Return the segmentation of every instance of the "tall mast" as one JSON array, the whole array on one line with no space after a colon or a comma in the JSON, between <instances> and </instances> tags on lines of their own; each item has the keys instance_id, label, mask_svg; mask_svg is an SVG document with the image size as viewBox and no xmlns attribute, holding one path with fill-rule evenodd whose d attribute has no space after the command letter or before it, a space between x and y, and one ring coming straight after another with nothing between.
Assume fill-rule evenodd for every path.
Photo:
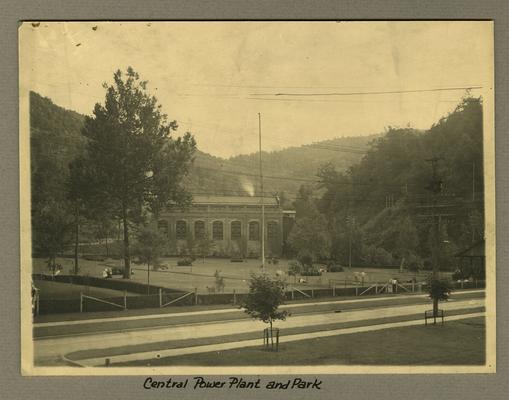
<instances>
[{"instance_id":1,"label":"tall mast","mask_svg":"<svg viewBox=\"0 0 509 400\"><path fill-rule=\"evenodd\" d=\"M261 129L261 115L262 114L258 113L259 125L259 170L260 176L261 198L261 211L262 215L261 228L261 245L262 267L262 272L265 272L265 224L264 201L264 192L263 183L262 160L262 152Z\"/></svg>"}]
</instances>

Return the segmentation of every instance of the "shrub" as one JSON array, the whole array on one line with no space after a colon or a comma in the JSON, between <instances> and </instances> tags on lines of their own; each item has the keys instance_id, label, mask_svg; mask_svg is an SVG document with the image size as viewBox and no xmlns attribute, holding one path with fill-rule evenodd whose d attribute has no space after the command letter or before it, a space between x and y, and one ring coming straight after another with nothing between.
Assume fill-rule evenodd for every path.
<instances>
[{"instance_id":1,"label":"shrub","mask_svg":"<svg viewBox=\"0 0 509 400\"><path fill-rule=\"evenodd\" d=\"M311 255L309 254L305 253L303 254L299 254L298 259L299 263L300 262L303 267L312 267L312 262L313 260Z\"/></svg>"},{"instance_id":2,"label":"shrub","mask_svg":"<svg viewBox=\"0 0 509 400\"><path fill-rule=\"evenodd\" d=\"M187 257L183 259L177 261L177 266L192 266L192 264L193 260L191 258Z\"/></svg>"},{"instance_id":3,"label":"shrub","mask_svg":"<svg viewBox=\"0 0 509 400\"><path fill-rule=\"evenodd\" d=\"M302 276L320 276L321 274L317 267L313 266L306 266L301 273Z\"/></svg>"},{"instance_id":4,"label":"shrub","mask_svg":"<svg viewBox=\"0 0 509 400\"><path fill-rule=\"evenodd\" d=\"M343 272L344 270L344 269L341 265L337 264L330 264L328 267L328 271L331 272Z\"/></svg>"}]
</instances>

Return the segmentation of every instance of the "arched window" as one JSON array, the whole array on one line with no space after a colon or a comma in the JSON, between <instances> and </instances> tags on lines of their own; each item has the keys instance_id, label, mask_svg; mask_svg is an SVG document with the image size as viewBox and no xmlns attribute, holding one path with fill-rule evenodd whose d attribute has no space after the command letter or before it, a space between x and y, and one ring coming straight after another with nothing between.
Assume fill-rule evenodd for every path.
<instances>
[{"instance_id":1,"label":"arched window","mask_svg":"<svg viewBox=\"0 0 509 400\"><path fill-rule=\"evenodd\" d=\"M165 220L159 220L158 223L158 228L159 232L165 236L169 235L168 234L168 222Z\"/></svg>"},{"instance_id":2,"label":"arched window","mask_svg":"<svg viewBox=\"0 0 509 400\"><path fill-rule=\"evenodd\" d=\"M179 239L186 239L187 235L187 225L186 221L180 220L176 222L176 238Z\"/></svg>"},{"instance_id":3,"label":"arched window","mask_svg":"<svg viewBox=\"0 0 509 400\"><path fill-rule=\"evenodd\" d=\"M256 221L251 221L249 224L249 240L251 240L255 241L260 240L259 227L259 223Z\"/></svg>"},{"instance_id":4,"label":"arched window","mask_svg":"<svg viewBox=\"0 0 509 400\"><path fill-rule=\"evenodd\" d=\"M269 221L267 224L267 238L270 239L277 239L278 237L278 223L274 221Z\"/></svg>"},{"instance_id":5,"label":"arched window","mask_svg":"<svg viewBox=\"0 0 509 400\"><path fill-rule=\"evenodd\" d=\"M205 237L205 225L204 221L195 221L194 226L194 233L195 239L204 239Z\"/></svg>"},{"instance_id":6,"label":"arched window","mask_svg":"<svg viewBox=\"0 0 509 400\"><path fill-rule=\"evenodd\" d=\"M213 240L223 240L223 222L219 221L214 221L212 225L212 236Z\"/></svg>"},{"instance_id":7,"label":"arched window","mask_svg":"<svg viewBox=\"0 0 509 400\"><path fill-rule=\"evenodd\" d=\"M231 239L239 239L242 237L241 230L241 222L239 221L232 221L231 224Z\"/></svg>"}]
</instances>

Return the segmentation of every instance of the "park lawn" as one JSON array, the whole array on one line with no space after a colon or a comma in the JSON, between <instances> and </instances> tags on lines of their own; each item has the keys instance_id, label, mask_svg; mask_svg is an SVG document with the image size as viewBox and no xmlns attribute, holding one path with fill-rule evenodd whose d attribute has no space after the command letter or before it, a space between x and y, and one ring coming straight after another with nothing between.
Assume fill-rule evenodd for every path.
<instances>
[{"instance_id":1,"label":"park lawn","mask_svg":"<svg viewBox=\"0 0 509 400\"><path fill-rule=\"evenodd\" d=\"M167 266L167 271L150 271L150 283L154 285L189 291L196 290L200 293L207 293L210 289L215 288L215 281L214 272L219 271L225 282L224 293L230 293L234 290L238 293L247 292L249 287L249 278L252 273L261 273L260 260L254 259L248 259L241 263L233 263L228 259L209 258L196 260L191 268L190 266L180 267L176 265L179 258L173 257L161 258L160 263ZM286 276L286 280L289 285L300 289L327 288L333 283L338 287L342 287L346 279L350 287L355 279L355 273L366 272L365 285L376 282L385 283L390 279L395 278L402 282L415 278L420 281L424 281L426 273L416 275L411 272L400 272L394 269L366 268L347 268L344 272L325 273L321 276L305 277L307 284L297 284L295 278ZM94 261L79 259L80 273L100 278L105 267L122 267L122 261L110 259L103 261ZM147 283L147 276L146 265L132 264L134 274L131 278L134 282ZM287 271L290 260L282 260L276 265L266 264L266 272L270 275L275 277L277 271ZM58 258L57 260L63 267L62 275L73 273L73 260L69 258ZM36 258L33 262L33 273L49 273L44 259Z\"/></svg>"},{"instance_id":2,"label":"park lawn","mask_svg":"<svg viewBox=\"0 0 509 400\"><path fill-rule=\"evenodd\" d=\"M280 344L279 352L266 351L262 347L231 350L173 357L151 360L151 366L176 365L226 366L237 365L413 365L485 365L485 321L483 317L461 320L447 322L443 325L416 326L397 328L391 328L374 332L368 332L291 342Z\"/></svg>"},{"instance_id":3,"label":"park lawn","mask_svg":"<svg viewBox=\"0 0 509 400\"><path fill-rule=\"evenodd\" d=\"M109 289L65 283L42 280L35 280L34 283L35 287L39 290L39 295L42 300L50 299L55 300L78 299L80 298L80 293L91 296L102 298L123 297L125 292ZM138 296L138 294L129 292L128 296Z\"/></svg>"}]
</instances>

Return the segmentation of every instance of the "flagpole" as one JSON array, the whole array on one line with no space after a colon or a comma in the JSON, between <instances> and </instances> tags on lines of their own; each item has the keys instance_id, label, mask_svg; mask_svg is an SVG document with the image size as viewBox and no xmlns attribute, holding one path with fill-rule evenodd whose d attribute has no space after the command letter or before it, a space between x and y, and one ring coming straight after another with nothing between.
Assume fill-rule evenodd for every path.
<instances>
[{"instance_id":1,"label":"flagpole","mask_svg":"<svg viewBox=\"0 0 509 400\"><path fill-rule=\"evenodd\" d=\"M260 176L261 198L261 211L262 215L261 230L261 245L262 267L262 272L265 272L265 224L264 201L263 179L262 166L262 153L261 130L261 115L262 114L258 113L259 125L259 164Z\"/></svg>"}]
</instances>

